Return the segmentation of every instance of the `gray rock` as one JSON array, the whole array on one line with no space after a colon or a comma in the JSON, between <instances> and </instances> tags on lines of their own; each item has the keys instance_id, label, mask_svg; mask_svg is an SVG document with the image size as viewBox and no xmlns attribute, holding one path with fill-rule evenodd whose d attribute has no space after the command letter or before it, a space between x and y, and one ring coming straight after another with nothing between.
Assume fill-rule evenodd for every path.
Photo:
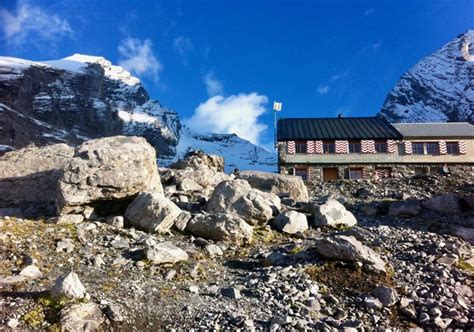
<instances>
[{"instance_id":1,"label":"gray rock","mask_svg":"<svg viewBox=\"0 0 474 332\"><path fill-rule=\"evenodd\" d=\"M273 226L280 231L284 233L291 234L301 233L307 230L308 226L307 217L302 213L294 211L288 211L278 215L273 222Z\"/></svg>"},{"instance_id":2,"label":"gray rock","mask_svg":"<svg viewBox=\"0 0 474 332\"><path fill-rule=\"evenodd\" d=\"M56 212L54 205L56 197L58 181L61 176L63 167L67 164L74 154L74 149L65 144L56 144L42 147L30 146L22 149L10 152L0 157L0 208L16 208L20 210L29 211L29 216L34 217L42 215L52 215ZM11 210L7 213L11 215Z\"/></svg>"},{"instance_id":3,"label":"gray rock","mask_svg":"<svg viewBox=\"0 0 474 332\"><path fill-rule=\"evenodd\" d=\"M203 187L190 178L184 178L179 185L179 189L182 191L189 192L196 191L200 191L204 188Z\"/></svg>"},{"instance_id":4,"label":"gray rock","mask_svg":"<svg viewBox=\"0 0 474 332\"><path fill-rule=\"evenodd\" d=\"M239 178L246 180L253 188L263 191L275 194L288 193L290 198L302 202L307 202L309 199L308 191L302 179L298 176L284 175L275 173L271 173L255 171L244 171L239 174Z\"/></svg>"},{"instance_id":5,"label":"gray rock","mask_svg":"<svg viewBox=\"0 0 474 332\"><path fill-rule=\"evenodd\" d=\"M313 205L312 210L314 221L315 226L334 226L341 225L351 227L357 224L357 220L351 212L346 210L346 208L338 201L334 199L328 199L324 204L320 205Z\"/></svg>"},{"instance_id":6,"label":"gray rock","mask_svg":"<svg viewBox=\"0 0 474 332\"><path fill-rule=\"evenodd\" d=\"M468 242L473 245L474 245L474 228L470 228L461 226L453 226L451 229L451 233L456 236Z\"/></svg>"},{"instance_id":7,"label":"gray rock","mask_svg":"<svg viewBox=\"0 0 474 332\"><path fill-rule=\"evenodd\" d=\"M398 295L395 289L382 285L377 287L376 287L374 291L374 296L385 306L391 306L395 304L398 300Z\"/></svg>"},{"instance_id":8,"label":"gray rock","mask_svg":"<svg viewBox=\"0 0 474 332\"><path fill-rule=\"evenodd\" d=\"M224 254L222 249L217 245L213 244L207 244L205 247L205 249L211 257L220 256L221 256Z\"/></svg>"},{"instance_id":9,"label":"gray rock","mask_svg":"<svg viewBox=\"0 0 474 332\"><path fill-rule=\"evenodd\" d=\"M223 181L217 185L208 202L207 211L214 214L219 213L229 213L238 215L248 223L252 225L259 224L264 224L272 218L274 210L280 209L280 200L276 195L263 192L253 189L245 180L232 180L230 181Z\"/></svg>"},{"instance_id":10,"label":"gray rock","mask_svg":"<svg viewBox=\"0 0 474 332\"><path fill-rule=\"evenodd\" d=\"M123 228L124 226L124 217L122 216L111 216L106 219L106 223L113 226L117 228Z\"/></svg>"},{"instance_id":11,"label":"gray rock","mask_svg":"<svg viewBox=\"0 0 474 332\"><path fill-rule=\"evenodd\" d=\"M93 205L105 201L129 199L144 191L163 192L156 163L156 154L154 148L143 138L135 137L115 136L87 141L76 148L74 156L64 168L64 172L59 182L58 195L56 200L57 210L64 214L76 211L81 212L86 205Z\"/></svg>"},{"instance_id":12,"label":"gray rock","mask_svg":"<svg viewBox=\"0 0 474 332\"><path fill-rule=\"evenodd\" d=\"M120 307L117 305L113 304L109 304L106 306L104 311L108 319L114 322L122 322L126 319L125 318Z\"/></svg>"},{"instance_id":13,"label":"gray rock","mask_svg":"<svg viewBox=\"0 0 474 332\"><path fill-rule=\"evenodd\" d=\"M170 230L176 220L182 211L171 201L161 193L141 192L129 206L126 211L125 214L126 219L130 222L130 224L138 229L151 233L155 232L160 233L164 233Z\"/></svg>"},{"instance_id":14,"label":"gray rock","mask_svg":"<svg viewBox=\"0 0 474 332\"><path fill-rule=\"evenodd\" d=\"M83 299L86 295L86 290L79 279L78 275L74 272L70 272L67 276L61 276L57 278L53 287L50 293L53 298L61 298L63 297L73 299Z\"/></svg>"},{"instance_id":15,"label":"gray rock","mask_svg":"<svg viewBox=\"0 0 474 332\"><path fill-rule=\"evenodd\" d=\"M42 273L37 266L33 265L29 265L20 271L19 275L22 276L26 277L30 279L39 279L43 277L43 275Z\"/></svg>"},{"instance_id":16,"label":"gray rock","mask_svg":"<svg viewBox=\"0 0 474 332\"><path fill-rule=\"evenodd\" d=\"M171 168L176 169L188 169L199 170L205 168L218 172L224 172L224 158L220 156L214 155L210 155L198 150L194 150L187 153L182 160L180 160L171 166Z\"/></svg>"},{"instance_id":17,"label":"gray rock","mask_svg":"<svg viewBox=\"0 0 474 332\"><path fill-rule=\"evenodd\" d=\"M232 214L219 213L217 214L200 214L193 217L188 223L186 231L196 236L215 241L229 241L237 244L250 243L252 242L253 228L244 221L244 220L237 216Z\"/></svg>"},{"instance_id":18,"label":"gray rock","mask_svg":"<svg viewBox=\"0 0 474 332\"><path fill-rule=\"evenodd\" d=\"M57 224L78 224L83 222L84 220L84 216L80 214L65 214L67 215L62 215L57 218Z\"/></svg>"},{"instance_id":19,"label":"gray rock","mask_svg":"<svg viewBox=\"0 0 474 332\"><path fill-rule=\"evenodd\" d=\"M183 233L186 228L189 221L192 217L192 215L191 213L186 211L182 211L176 219L174 223L174 227Z\"/></svg>"},{"instance_id":20,"label":"gray rock","mask_svg":"<svg viewBox=\"0 0 474 332\"><path fill-rule=\"evenodd\" d=\"M90 303L72 304L67 306L61 310L60 315L60 320L61 330L66 331L94 331L98 329L101 324L105 321L103 314L98 305L92 302L88 302Z\"/></svg>"},{"instance_id":21,"label":"gray rock","mask_svg":"<svg viewBox=\"0 0 474 332\"><path fill-rule=\"evenodd\" d=\"M116 236L114 240L112 240L110 244L111 246L112 247L116 249L125 249L129 248L130 244L128 240L122 237L118 236Z\"/></svg>"},{"instance_id":22,"label":"gray rock","mask_svg":"<svg viewBox=\"0 0 474 332\"><path fill-rule=\"evenodd\" d=\"M421 203L424 208L443 214L447 215L458 214L462 212L461 208L461 204L460 197L456 194L450 193L443 195L439 196L426 200Z\"/></svg>"},{"instance_id":23,"label":"gray rock","mask_svg":"<svg viewBox=\"0 0 474 332\"><path fill-rule=\"evenodd\" d=\"M69 253L73 251L74 249L74 244L72 240L67 238L57 242L56 247L56 252L64 252Z\"/></svg>"},{"instance_id":24,"label":"gray rock","mask_svg":"<svg viewBox=\"0 0 474 332\"><path fill-rule=\"evenodd\" d=\"M419 202L417 201L400 201L390 204L389 212L389 215L393 216L404 217L413 217L418 215L421 211L421 206Z\"/></svg>"},{"instance_id":25,"label":"gray rock","mask_svg":"<svg viewBox=\"0 0 474 332\"><path fill-rule=\"evenodd\" d=\"M358 262L362 262L370 265L373 270L377 272L385 272L385 263L375 251L364 245L353 237L340 235L337 235L315 240L315 251L320 255L327 258Z\"/></svg>"},{"instance_id":26,"label":"gray rock","mask_svg":"<svg viewBox=\"0 0 474 332\"><path fill-rule=\"evenodd\" d=\"M364 303L367 308L372 309L380 310L383 308L383 304L377 298L369 296L368 296L364 298Z\"/></svg>"},{"instance_id":27,"label":"gray rock","mask_svg":"<svg viewBox=\"0 0 474 332\"><path fill-rule=\"evenodd\" d=\"M186 261L188 258L188 254L183 250L174 245L170 242L164 242L145 248L143 252L143 259L149 260L154 264L162 264L169 263L174 264L181 261Z\"/></svg>"},{"instance_id":28,"label":"gray rock","mask_svg":"<svg viewBox=\"0 0 474 332\"><path fill-rule=\"evenodd\" d=\"M221 290L221 294L225 297L227 297L233 299L237 299L241 298L241 294L239 289L233 287L230 287L226 288L222 288Z\"/></svg>"}]
</instances>

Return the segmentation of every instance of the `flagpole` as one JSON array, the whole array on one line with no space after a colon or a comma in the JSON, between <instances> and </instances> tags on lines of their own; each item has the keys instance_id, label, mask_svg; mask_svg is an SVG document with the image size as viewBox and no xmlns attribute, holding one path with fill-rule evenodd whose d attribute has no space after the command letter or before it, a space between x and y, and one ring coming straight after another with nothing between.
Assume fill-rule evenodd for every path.
<instances>
[{"instance_id":1,"label":"flagpole","mask_svg":"<svg viewBox=\"0 0 474 332\"><path fill-rule=\"evenodd\" d=\"M273 105L274 117L274 148L277 149L277 112L282 110L282 104L283 103L274 101Z\"/></svg>"},{"instance_id":2,"label":"flagpole","mask_svg":"<svg viewBox=\"0 0 474 332\"><path fill-rule=\"evenodd\" d=\"M277 116L276 114L277 112L274 108L274 148L277 149Z\"/></svg>"}]
</instances>

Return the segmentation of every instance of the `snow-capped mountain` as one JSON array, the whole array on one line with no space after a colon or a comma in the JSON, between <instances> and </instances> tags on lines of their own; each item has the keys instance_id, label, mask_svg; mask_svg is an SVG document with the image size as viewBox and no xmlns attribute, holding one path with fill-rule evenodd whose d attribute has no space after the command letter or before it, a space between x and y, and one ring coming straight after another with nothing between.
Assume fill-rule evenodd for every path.
<instances>
[{"instance_id":1,"label":"snow-capped mountain","mask_svg":"<svg viewBox=\"0 0 474 332\"><path fill-rule=\"evenodd\" d=\"M180 131L180 138L177 147L177 152L176 156L170 159L165 159L161 160L160 164L171 164L184 156L189 150L196 149L204 151L207 153L223 156L225 160L225 172L231 172L236 168L244 170L276 171L277 158L276 153L271 153L260 147L253 144L248 141L241 138L235 134L197 134L184 125L183 125Z\"/></svg>"},{"instance_id":2,"label":"snow-capped mountain","mask_svg":"<svg viewBox=\"0 0 474 332\"><path fill-rule=\"evenodd\" d=\"M392 122L428 122L467 121L474 124L474 28L458 36L434 53L426 57L420 61L403 75L387 97L382 107L380 114Z\"/></svg>"},{"instance_id":3,"label":"snow-capped mountain","mask_svg":"<svg viewBox=\"0 0 474 332\"><path fill-rule=\"evenodd\" d=\"M23 147L32 143L39 145L61 142L76 144L88 139L119 134L144 136L156 149L158 157L163 163L167 164L180 158L190 149L200 149L206 152L224 156L228 171L234 168L276 170L276 155L266 151L235 135L222 135L218 134L198 135L182 125L176 112L164 107L156 100L152 100L138 78L102 57L76 54L60 60L37 62L8 57L0 57L0 152Z\"/></svg>"}]
</instances>

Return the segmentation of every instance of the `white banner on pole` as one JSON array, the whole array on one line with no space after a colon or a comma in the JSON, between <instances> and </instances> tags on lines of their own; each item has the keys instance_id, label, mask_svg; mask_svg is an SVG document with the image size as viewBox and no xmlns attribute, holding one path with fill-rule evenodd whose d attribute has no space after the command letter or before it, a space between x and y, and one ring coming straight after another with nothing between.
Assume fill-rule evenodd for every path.
<instances>
[{"instance_id":1,"label":"white banner on pole","mask_svg":"<svg viewBox=\"0 0 474 332\"><path fill-rule=\"evenodd\" d=\"M282 110L282 104L283 103L274 101L273 106L273 110L276 111L277 111L277 112Z\"/></svg>"}]
</instances>

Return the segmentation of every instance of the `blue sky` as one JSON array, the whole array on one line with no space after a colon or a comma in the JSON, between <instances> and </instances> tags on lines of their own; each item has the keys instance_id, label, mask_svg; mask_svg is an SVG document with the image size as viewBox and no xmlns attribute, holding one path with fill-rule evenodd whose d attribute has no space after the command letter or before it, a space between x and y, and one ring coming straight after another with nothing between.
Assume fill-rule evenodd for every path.
<instances>
[{"instance_id":1,"label":"blue sky","mask_svg":"<svg viewBox=\"0 0 474 332\"><path fill-rule=\"evenodd\" d=\"M69 0L65 1L1 0L0 5L0 54L34 60L58 59L77 53L103 56L115 63L121 63L140 78L153 98L158 99L164 106L174 109L196 130L207 131L234 132L261 145L268 146L272 140L273 126L272 100L283 101L283 117L306 117L335 116L339 113L349 116L375 115L379 110L387 93L403 73L423 57L433 52L457 35L474 26L474 0L418 1L243 1L110 1Z\"/></svg>"}]
</instances>

